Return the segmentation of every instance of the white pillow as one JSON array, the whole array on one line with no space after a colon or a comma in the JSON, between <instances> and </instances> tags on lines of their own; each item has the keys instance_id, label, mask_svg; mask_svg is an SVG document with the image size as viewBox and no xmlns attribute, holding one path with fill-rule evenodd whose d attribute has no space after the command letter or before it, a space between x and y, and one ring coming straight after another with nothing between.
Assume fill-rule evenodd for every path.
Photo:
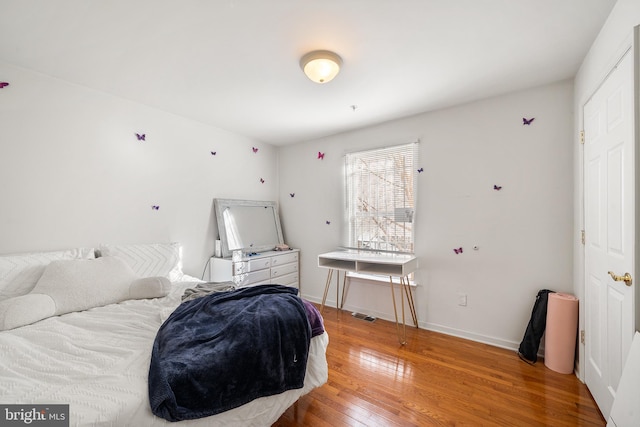
<instances>
[{"instance_id":1,"label":"white pillow","mask_svg":"<svg viewBox=\"0 0 640 427\"><path fill-rule=\"evenodd\" d=\"M8 299L0 302L0 331L8 330L34 323L36 322L55 315L55 304L50 296L43 294L28 294L17 297Z\"/></svg>"},{"instance_id":2,"label":"white pillow","mask_svg":"<svg viewBox=\"0 0 640 427\"><path fill-rule=\"evenodd\" d=\"M135 274L141 277L151 277L160 276L168 278L171 282L178 281L183 274L182 271L181 248L179 243L172 243L139 244L129 245L111 245L103 244L98 247L101 256L115 256L121 258L131 267Z\"/></svg>"},{"instance_id":3,"label":"white pillow","mask_svg":"<svg viewBox=\"0 0 640 427\"><path fill-rule=\"evenodd\" d=\"M95 257L93 248L76 248L67 250L47 252L38 252L6 255L0 256L0 301L29 293L40 278L45 268L51 261L58 260L83 259L92 259Z\"/></svg>"},{"instance_id":4,"label":"white pillow","mask_svg":"<svg viewBox=\"0 0 640 427\"><path fill-rule=\"evenodd\" d=\"M59 315L106 305L130 299L155 298L167 295L170 289L169 279L162 277L138 278L131 269L123 260L116 257L103 257L92 260L71 260L53 261L47 267L31 293L0 302L0 330L6 330L32 323L54 315Z\"/></svg>"}]
</instances>

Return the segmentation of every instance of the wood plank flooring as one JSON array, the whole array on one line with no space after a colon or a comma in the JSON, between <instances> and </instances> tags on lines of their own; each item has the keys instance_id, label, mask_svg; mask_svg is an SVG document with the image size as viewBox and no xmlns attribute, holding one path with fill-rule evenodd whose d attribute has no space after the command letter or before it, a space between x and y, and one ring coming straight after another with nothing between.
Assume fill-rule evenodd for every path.
<instances>
[{"instance_id":1,"label":"wood plank flooring","mask_svg":"<svg viewBox=\"0 0 640 427\"><path fill-rule=\"evenodd\" d=\"M512 351L407 326L407 345L399 346L395 323L379 320L372 323L354 318L351 313L326 307L324 311L325 327L329 335L328 359L329 371L328 383L304 396L284 413L274 426L427 426L431 425L454 426L602 426L606 424L587 388L572 374L559 374L545 367L542 359L532 366L522 361Z\"/></svg>"}]
</instances>

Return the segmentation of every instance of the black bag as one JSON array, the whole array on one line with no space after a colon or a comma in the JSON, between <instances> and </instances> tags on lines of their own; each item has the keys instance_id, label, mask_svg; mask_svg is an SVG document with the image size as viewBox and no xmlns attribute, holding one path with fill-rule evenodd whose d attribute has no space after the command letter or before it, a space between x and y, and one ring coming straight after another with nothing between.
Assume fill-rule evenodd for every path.
<instances>
[{"instance_id":1,"label":"black bag","mask_svg":"<svg viewBox=\"0 0 640 427\"><path fill-rule=\"evenodd\" d=\"M546 325L546 319L548 300L548 294L555 292L545 289L538 292L532 311L530 320L528 324L522 341L519 347L518 354L521 359L528 363L533 364L537 362L537 355L541 339L545 331Z\"/></svg>"}]
</instances>

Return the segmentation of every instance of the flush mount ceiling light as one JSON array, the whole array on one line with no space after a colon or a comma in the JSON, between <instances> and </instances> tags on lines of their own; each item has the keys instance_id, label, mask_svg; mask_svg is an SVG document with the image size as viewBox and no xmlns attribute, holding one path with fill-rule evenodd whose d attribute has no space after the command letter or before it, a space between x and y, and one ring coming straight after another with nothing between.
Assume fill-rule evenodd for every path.
<instances>
[{"instance_id":1,"label":"flush mount ceiling light","mask_svg":"<svg viewBox=\"0 0 640 427\"><path fill-rule=\"evenodd\" d=\"M336 54L332 52L324 50L319 50L308 53L301 58L300 64L302 69L309 79L317 83L322 84L326 83L332 80L338 73L342 64L341 58Z\"/></svg>"}]
</instances>

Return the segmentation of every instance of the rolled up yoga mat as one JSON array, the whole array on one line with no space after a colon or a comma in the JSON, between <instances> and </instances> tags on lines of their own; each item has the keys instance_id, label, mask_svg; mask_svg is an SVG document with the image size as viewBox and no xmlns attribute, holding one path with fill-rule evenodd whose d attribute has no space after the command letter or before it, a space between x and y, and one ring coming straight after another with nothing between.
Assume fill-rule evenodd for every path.
<instances>
[{"instance_id":1,"label":"rolled up yoga mat","mask_svg":"<svg viewBox=\"0 0 640 427\"><path fill-rule=\"evenodd\" d=\"M573 372L574 368L575 352L578 322L578 299L573 295L562 293L553 293L548 295L547 318L546 322L545 343L545 352L544 363L548 368L560 373L569 374Z\"/></svg>"}]
</instances>

